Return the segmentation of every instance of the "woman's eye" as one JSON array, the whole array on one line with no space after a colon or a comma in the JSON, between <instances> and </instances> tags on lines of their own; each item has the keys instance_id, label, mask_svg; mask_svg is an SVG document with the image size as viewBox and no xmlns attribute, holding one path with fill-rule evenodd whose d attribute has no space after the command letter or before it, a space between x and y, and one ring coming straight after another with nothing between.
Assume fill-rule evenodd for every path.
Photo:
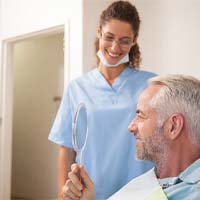
<instances>
[{"instance_id":1,"label":"woman's eye","mask_svg":"<svg viewBox=\"0 0 200 200\"><path fill-rule=\"evenodd\" d=\"M110 41L114 40L112 36L105 36L105 39Z\"/></svg>"},{"instance_id":2,"label":"woman's eye","mask_svg":"<svg viewBox=\"0 0 200 200\"><path fill-rule=\"evenodd\" d=\"M120 43L123 45L127 45L131 44L131 41L127 39L122 39L124 40L120 40Z\"/></svg>"}]
</instances>

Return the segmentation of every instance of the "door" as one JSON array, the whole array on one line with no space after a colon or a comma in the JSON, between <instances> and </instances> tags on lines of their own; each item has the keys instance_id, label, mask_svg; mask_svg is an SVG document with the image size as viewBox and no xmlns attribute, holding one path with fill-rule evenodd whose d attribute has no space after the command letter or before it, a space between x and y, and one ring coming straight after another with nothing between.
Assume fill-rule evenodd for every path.
<instances>
[{"instance_id":1,"label":"door","mask_svg":"<svg viewBox=\"0 0 200 200\"><path fill-rule=\"evenodd\" d=\"M57 153L58 147L49 142L47 138L54 119L58 109L63 90L64 80L64 61L63 42L64 32L51 35L28 39L14 44L13 49L13 86L13 99L12 142L12 176L11 195L12 199L51 199L56 198L57 192L56 190L57 186L56 180L57 172Z\"/></svg>"},{"instance_id":2,"label":"door","mask_svg":"<svg viewBox=\"0 0 200 200\"><path fill-rule=\"evenodd\" d=\"M66 24L53 27L50 28L3 40L2 58L1 95L1 114L2 120L0 138L0 199L11 200L11 194L31 196L34 192L34 199L42 196L42 199L54 198L56 194L56 183L57 147L48 141L47 137L59 105L64 83L67 84L69 79L69 69L70 65L69 60L69 26L67 22ZM25 174L36 187L34 191L27 187L27 180ZM37 187L37 182L45 182L45 178L51 184L43 185L43 189ZM34 55L34 51L40 57L39 59ZM25 51L21 46L28 46ZM30 112L29 114L25 108L29 108ZM55 57L58 51L60 56L57 55L58 59ZM20 53L27 56L20 57ZM45 171L49 171L48 178ZM19 65L14 65L16 60ZM33 173L35 165L37 169ZM47 160L44 162L40 157ZM65 50L63 44L65 40ZM35 60L30 56L35 56ZM55 63L56 59L60 61ZM43 146L41 141L45 142ZM36 50L36 46L40 47ZM38 167L34 164L37 163Z\"/></svg>"}]
</instances>

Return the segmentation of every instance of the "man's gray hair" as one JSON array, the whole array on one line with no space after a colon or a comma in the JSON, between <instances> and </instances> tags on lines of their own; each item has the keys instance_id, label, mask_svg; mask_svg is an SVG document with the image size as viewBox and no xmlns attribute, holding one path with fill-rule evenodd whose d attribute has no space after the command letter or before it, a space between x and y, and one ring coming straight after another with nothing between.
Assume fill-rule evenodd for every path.
<instances>
[{"instance_id":1,"label":"man's gray hair","mask_svg":"<svg viewBox=\"0 0 200 200\"><path fill-rule=\"evenodd\" d=\"M171 114L176 112L181 113L184 117L186 123L185 125L189 132L191 140L194 144L200 146L200 80L197 79L191 76L183 75L169 75L165 76L159 76L149 79L149 85L159 85L163 86L159 91L152 99L150 105L155 108L158 114L158 122L160 126Z\"/></svg>"}]
</instances>

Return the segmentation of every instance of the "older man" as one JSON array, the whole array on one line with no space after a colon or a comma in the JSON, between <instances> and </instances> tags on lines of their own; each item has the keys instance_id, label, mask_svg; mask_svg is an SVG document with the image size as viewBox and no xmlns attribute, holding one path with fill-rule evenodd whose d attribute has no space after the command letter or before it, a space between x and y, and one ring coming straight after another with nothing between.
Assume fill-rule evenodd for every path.
<instances>
[{"instance_id":1,"label":"older man","mask_svg":"<svg viewBox=\"0 0 200 200\"><path fill-rule=\"evenodd\" d=\"M156 77L149 80L149 85L140 96L138 103L136 116L129 126L129 131L132 132L136 140L136 157L141 160L149 160L155 163L156 167L143 175L134 179L111 197L112 200L127 200L132 199L136 200L149 199L159 200L163 199L180 200L200 200L200 80L194 78L189 76L179 75L170 75L163 77ZM71 199L94 200L94 185L82 166L74 164L72 170L69 174L69 179L65 186L64 191L66 199ZM76 174L80 174L81 180Z\"/></svg>"}]
</instances>

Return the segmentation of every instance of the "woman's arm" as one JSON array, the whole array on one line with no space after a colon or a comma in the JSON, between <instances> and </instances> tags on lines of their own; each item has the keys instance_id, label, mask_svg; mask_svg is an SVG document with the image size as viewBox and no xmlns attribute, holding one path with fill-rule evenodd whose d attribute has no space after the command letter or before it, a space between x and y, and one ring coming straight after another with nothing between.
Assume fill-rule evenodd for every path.
<instances>
[{"instance_id":1,"label":"woman's arm","mask_svg":"<svg viewBox=\"0 0 200 200\"><path fill-rule=\"evenodd\" d=\"M71 165L75 162L75 158L76 154L74 150L72 149L61 146L59 150L58 159L58 177L57 181L58 183L58 200L64 200L63 195L63 187L65 184L68 178L68 174L71 169Z\"/></svg>"}]
</instances>

